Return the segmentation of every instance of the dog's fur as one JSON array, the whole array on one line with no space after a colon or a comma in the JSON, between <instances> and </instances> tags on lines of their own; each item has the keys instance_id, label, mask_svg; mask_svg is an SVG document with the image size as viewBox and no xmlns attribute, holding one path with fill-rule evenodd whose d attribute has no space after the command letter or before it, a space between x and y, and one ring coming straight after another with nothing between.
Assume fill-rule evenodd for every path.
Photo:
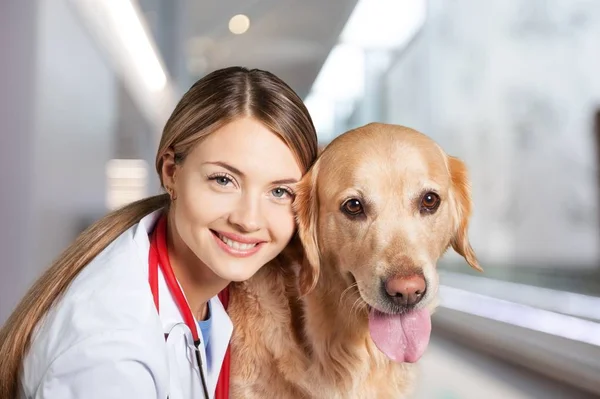
<instances>
[{"instance_id":1,"label":"dog's fur","mask_svg":"<svg viewBox=\"0 0 600 399\"><path fill-rule=\"evenodd\" d=\"M232 341L231 398L406 398L411 392L415 377L414 365L393 363L376 348L368 334L368 306L382 310L391 309L380 286L386 278L416 273L424 275L427 285L426 293L417 306L434 310L438 284L436 262L451 245L473 268L480 269L467 235L471 207L470 190L465 166L460 160L446 155L438 145L426 136L405 127L381 124L370 124L338 137L325 149L314 166L299 184L294 205L297 216L300 242L295 238L279 257L264 267L249 281L232 285L229 312L235 326ZM438 193L442 203L435 213L426 214L420 211L422 195L430 190ZM365 209L365 217L352 218L342 212L341 207L347 198L359 198ZM298 295L310 282L305 280L305 271L321 272L315 288L305 296Z\"/></svg>"}]
</instances>

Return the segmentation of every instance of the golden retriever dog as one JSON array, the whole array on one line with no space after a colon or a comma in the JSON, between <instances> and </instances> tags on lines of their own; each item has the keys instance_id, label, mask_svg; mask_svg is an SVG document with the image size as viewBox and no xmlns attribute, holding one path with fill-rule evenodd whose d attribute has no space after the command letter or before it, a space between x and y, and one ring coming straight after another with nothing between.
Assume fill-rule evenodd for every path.
<instances>
[{"instance_id":1,"label":"golden retriever dog","mask_svg":"<svg viewBox=\"0 0 600 399\"><path fill-rule=\"evenodd\" d=\"M428 345L431 327L430 316L435 307L438 284L436 262L451 245L473 268L481 270L468 239L468 227L471 210L470 187L465 166L459 159L449 156L433 140L418 132L402 126L372 123L339 136L326 147L313 167L298 185L294 207L297 217L299 242L293 240L282 254L248 281L232 285L229 312L235 327L231 345L231 398L326 398L409 398L415 381L414 363L421 357ZM315 288L306 293L304 270L320 272Z\"/></svg>"}]
</instances>

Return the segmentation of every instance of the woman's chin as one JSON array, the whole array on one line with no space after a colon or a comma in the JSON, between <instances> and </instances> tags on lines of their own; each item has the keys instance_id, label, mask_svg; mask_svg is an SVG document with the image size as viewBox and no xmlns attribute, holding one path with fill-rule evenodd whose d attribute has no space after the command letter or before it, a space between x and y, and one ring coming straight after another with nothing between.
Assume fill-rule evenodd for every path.
<instances>
[{"instance_id":1,"label":"woman's chin","mask_svg":"<svg viewBox=\"0 0 600 399\"><path fill-rule=\"evenodd\" d=\"M220 279L230 282L242 282L247 280L252 277L255 273L248 273L248 267L245 267L244 270L234 270L238 268L232 268L216 270L212 269L215 273Z\"/></svg>"}]
</instances>

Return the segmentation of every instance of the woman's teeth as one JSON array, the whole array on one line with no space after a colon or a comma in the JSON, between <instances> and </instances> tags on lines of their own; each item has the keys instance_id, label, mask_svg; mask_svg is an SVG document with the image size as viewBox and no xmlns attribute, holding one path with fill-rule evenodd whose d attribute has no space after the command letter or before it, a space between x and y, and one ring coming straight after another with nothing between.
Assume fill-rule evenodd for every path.
<instances>
[{"instance_id":1,"label":"woman's teeth","mask_svg":"<svg viewBox=\"0 0 600 399\"><path fill-rule=\"evenodd\" d=\"M257 244L252 244L242 243L235 241L232 240L220 234L219 233L219 238L226 244L233 249L242 251L247 250L254 248Z\"/></svg>"}]
</instances>

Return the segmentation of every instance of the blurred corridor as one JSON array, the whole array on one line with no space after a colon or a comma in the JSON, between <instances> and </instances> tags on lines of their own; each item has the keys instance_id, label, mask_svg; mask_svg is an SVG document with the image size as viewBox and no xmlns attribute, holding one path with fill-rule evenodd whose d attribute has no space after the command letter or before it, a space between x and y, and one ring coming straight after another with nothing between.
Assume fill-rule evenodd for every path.
<instances>
[{"instance_id":1,"label":"blurred corridor","mask_svg":"<svg viewBox=\"0 0 600 399\"><path fill-rule=\"evenodd\" d=\"M160 132L175 103L196 79L217 68L233 65L262 68L277 74L304 98L312 114L323 146L346 130L374 121L406 125L430 135L449 153L464 160L470 170L475 208L469 237L486 273L472 272L460 257L450 251L440 265L441 306L434 318L434 338L422 365L418 399L569 398L600 398L600 64L600 1L593 0L250 0L10 0L0 4L0 172L2 232L0 242L0 323L4 322L29 285L84 228L108 210L159 191L153 162Z\"/></svg>"}]
</instances>

